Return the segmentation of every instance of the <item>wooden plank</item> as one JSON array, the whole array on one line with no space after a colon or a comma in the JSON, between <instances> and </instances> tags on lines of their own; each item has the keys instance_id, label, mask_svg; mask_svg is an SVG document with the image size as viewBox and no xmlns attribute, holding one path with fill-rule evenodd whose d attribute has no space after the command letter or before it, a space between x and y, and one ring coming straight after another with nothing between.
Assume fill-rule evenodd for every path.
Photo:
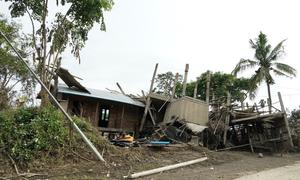
<instances>
[{"instance_id":1,"label":"wooden plank","mask_svg":"<svg viewBox=\"0 0 300 180\"><path fill-rule=\"evenodd\" d=\"M288 133L289 142L291 147L294 147L292 139L290 130L288 121L285 109L281 95L280 91L279 93L278 91L278 96L281 108L281 110L283 114L285 125L286 128Z\"/></svg>"},{"instance_id":2,"label":"wooden plank","mask_svg":"<svg viewBox=\"0 0 300 180\"><path fill-rule=\"evenodd\" d=\"M262 115L258 115L250 117L243 118L231 120L231 123L237 123L250 120L262 119L265 118L272 117L276 118L284 116L283 115L283 113L281 112L279 113L268 114Z\"/></svg>"},{"instance_id":3,"label":"wooden plank","mask_svg":"<svg viewBox=\"0 0 300 180\"><path fill-rule=\"evenodd\" d=\"M248 128L248 133L249 143L251 150L252 153L254 153L254 151L251 138L249 134L249 130Z\"/></svg>"},{"instance_id":4,"label":"wooden plank","mask_svg":"<svg viewBox=\"0 0 300 180\"><path fill-rule=\"evenodd\" d=\"M152 93L153 87L154 82L158 66L158 62L155 67L155 70L154 70L150 86L149 91L149 93L146 100L146 103L143 116L141 120L141 122L139 130L141 132L143 129L145 122L148 112L149 106L150 108L150 103L151 103L150 101L151 99L149 95Z\"/></svg>"},{"instance_id":5,"label":"wooden plank","mask_svg":"<svg viewBox=\"0 0 300 180\"><path fill-rule=\"evenodd\" d=\"M121 117L120 128L122 129L124 117L125 108L124 110L124 103L122 106L122 112Z\"/></svg>"},{"instance_id":6,"label":"wooden plank","mask_svg":"<svg viewBox=\"0 0 300 180\"><path fill-rule=\"evenodd\" d=\"M154 117L152 113L151 108L148 108L148 112L152 121L152 124L155 125L156 125L156 123ZM151 105L151 101L150 99L150 103Z\"/></svg>"},{"instance_id":7,"label":"wooden plank","mask_svg":"<svg viewBox=\"0 0 300 180\"><path fill-rule=\"evenodd\" d=\"M100 125L99 124L99 110L100 104L98 100L96 107L95 120L93 124L96 126Z\"/></svg>"}]
</instances>

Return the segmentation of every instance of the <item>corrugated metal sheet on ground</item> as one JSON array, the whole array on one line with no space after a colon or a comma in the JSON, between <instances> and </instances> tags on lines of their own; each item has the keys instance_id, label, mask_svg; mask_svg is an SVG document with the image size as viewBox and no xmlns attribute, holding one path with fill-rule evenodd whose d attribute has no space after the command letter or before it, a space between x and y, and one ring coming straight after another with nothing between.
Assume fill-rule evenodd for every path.
<instances>
[{"instance_id":1,"label":"corrugated metal sheet on ground","mask_svg":"<svg viewBox=\"0 0 300 180\"><path fill-rule=\"evenodd\" d=\"M143 102L137 101L129 97L119 93L114 93L102 90L99 90L87 88L90 93L82 92L75 89L70 88L67 86L63 84L59 84L58 87L58 92L61 93L69 94L87 97L102 99L112 101L119 102L127 104L135 105L136 106L142 107L146 106L142 103Z\"/></svg>"}]
</instances>

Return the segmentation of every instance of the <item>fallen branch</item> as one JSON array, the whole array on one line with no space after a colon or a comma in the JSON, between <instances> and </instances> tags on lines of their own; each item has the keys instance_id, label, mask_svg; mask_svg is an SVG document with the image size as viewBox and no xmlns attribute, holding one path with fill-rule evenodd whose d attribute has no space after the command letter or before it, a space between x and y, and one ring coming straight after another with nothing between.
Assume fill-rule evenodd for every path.
<instances>
[{"instance_id":1,"label":"fallen branch","mask_svg":"<svg viewBox=\"0 0 300 180\"><path fill-rule=\"evenodd\" d=\"M13 165L17 175L21 174L19 172L16 164L12 157L8 154L7 155L11 161Z\"/></svg>"},{"instance_id":2,"label":"fallen branch","mask_svg":"<svg viewBox=\"0 0 300 180\"><path fill-rule=\"evenodd\" d=\"M93 160L86 158L80 155L74 151L72 149L72 153L82 159L90 162L95 162Z\"/></svg>"},{"instance_id":3,"label":"fallen branch","mask_svg":"<svg viewBox=\"0 0 300 180\"><path fill-rule=\"evenodd\" d=\"M207 157L202 157L204 158L201 158L185 162L176 164L163 167L150 170L144 171L137 173L131 174L127 176L123 176L123 178L131 178L131 179L140 177L149 175L165 171L170 170L177 168L186 166L190 165L204 161L208 159Z\"/></svg>"},{"instance_id":4,"label":"fallen branch","mask_svg":"<svg viewBox=\"0 0 300 180\"><path fill-rule=\"evenodd\" d=\"M30 178L36 176L47 176L47 174L43 174L31 173L20 173L16 164L13 158L8 154L7 155L11 161L13 165L15 170L18 177Z\"/></svg>"}]
</instances>

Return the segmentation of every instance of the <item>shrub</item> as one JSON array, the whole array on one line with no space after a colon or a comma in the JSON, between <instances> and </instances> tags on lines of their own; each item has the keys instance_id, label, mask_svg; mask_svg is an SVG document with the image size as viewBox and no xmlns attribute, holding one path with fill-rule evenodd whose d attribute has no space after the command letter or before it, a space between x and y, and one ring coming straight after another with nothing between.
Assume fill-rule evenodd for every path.
<instances>
[{"instance_id":1,"label":"shrub","mask_svg":"<svg viewBox=\"0 0 300 180\"><path fill-rule=\"evenodd\" d=\"M32 160L41 158L42 157L58 157L63 158L71 148L74 150L84 154L89 155L90 151L86 147L79 134L74 132L72 138L75 143L70 147L66 148L70 141L69 133L69 123L66 122L62 113L53 106L42 108L29 108L9 109L4 111L0 111L0 152L4 152L12 157L17 163L25 165ZM108 153L116 152L115 146L114 146L101 136L99 130L88 122L83 118L73 117L74 121L77 125L91 141L95 145L98 150L105 149Z\"/></svg>"},{"instance_id":2,"label":"shrub","mask_svg":"<svg viewBox=\"0 0 300 180\"><path fill-rule=\"evenodd\" d=\"M63 118L62 114L53 107L50 106L45 108L40 109L34 108L21 108L14 110L6 110L0 112L0 149L2 149L12 157L18 162L26 162L38 156L37 152L42 151L48 154L56 154L64 145L64 143L67 139L67 131L64 125Z\"/></svg>"}]
</instances>

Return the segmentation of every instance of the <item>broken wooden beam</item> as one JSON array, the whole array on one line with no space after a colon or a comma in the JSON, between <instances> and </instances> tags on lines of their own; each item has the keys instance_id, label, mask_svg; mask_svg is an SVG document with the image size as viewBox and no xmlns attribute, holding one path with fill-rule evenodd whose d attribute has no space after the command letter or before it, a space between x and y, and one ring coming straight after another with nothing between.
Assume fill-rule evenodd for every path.
<instances>
[{"instance_id":1,"label":"broken wooden beam","mask_svg":"<svg viewBox=\"0 0 300 180\"><path fill-rule=\"evenodd\" d=\"M119 83L117 82L116 84L123 95L126 95Z\"/></svg>"},{"instance_id":2,"label":"broken wooden beam","mask_svg":"<svg viewBox=\"0 0 300 180\"><path fill-rule=\"evenodd\" d=\"M228 91L227 94L227 105L226 103L227 108L225 120L225 124L223 138L223 142L225 146L226 144L227 136L227 132L229 128L230 114L230 109L231 95Z\"/></svg>"},{"instance_id":3,"label":"broken wooden beam","mask_svg":"<svg viewBox=\"0 0 300 180\"><path fill-rule=\"evenodd\" d=\"M141 120L140 129L139 127L139 131L140 133L143 129L146 119L148 113L148 109L149 109L151 103L150 101L151 99L149 95L152 93L154 82L156 74L158 67L158 62L155 67L155 70L154 70L150 86L149 91L149 93L146 100L146 103L143 116Z\"/></svg>"},{"instance_id":4,"label":"broken wooden beam","mask_svg":"<svg viewBox=\"0 0 300 180\"><path fill-rule=\"evenodd\" d=\"M289 142L291 147L294 147L292 139L290 130L288 121L285 109L281 95L280 91L279 93L278 91L278 96L281 108L281 112L283 113L284 120L287 132L288 132Z\"/></svg>"},{"instance_id":5,"label":"broken wooden beam","mask_svg":"<svg viewBox=\"0 0 300 180\"><path fill-rule=\"evenodd\" d=\"M269 114L262 115L258 115L250 117L243 118L231 120L231 123L236 124L234 123L239 123L245 121L253 120L257 120L261 119L260 120L264 118L274 117L275 118L282 117L283 115L283 113L281 112L277 113ZM270 120L269 118L268 120Z\"/></svg>"}]
</instances>

